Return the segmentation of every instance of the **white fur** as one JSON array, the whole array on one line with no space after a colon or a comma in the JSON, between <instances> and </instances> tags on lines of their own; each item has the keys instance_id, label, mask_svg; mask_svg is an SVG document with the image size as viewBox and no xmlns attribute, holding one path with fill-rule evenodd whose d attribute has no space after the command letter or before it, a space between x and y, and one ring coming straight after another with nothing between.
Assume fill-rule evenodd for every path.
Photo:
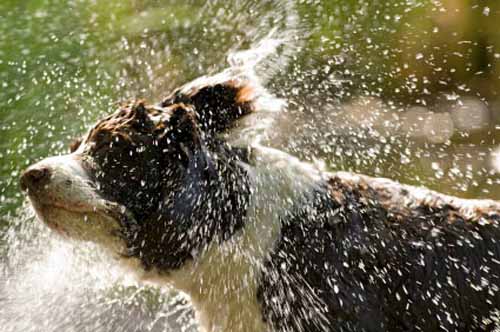
<instances>
[{"instance_id":1,"label":"white fur","mask_svg":"<svg viewBox=\"0 0 500 332\"><path fill-rule=\"evenodd\" d=\"M38 217L54 230L64 236L81 240L97 242L114 251L119 251L123 250L123 245L114 234L120 227L117 221L118 216L127 213L126 209L99 196L82 167L81 162L77 154L73 154L58 156L45 159L29 168L46 168L50 170L50 180L45 186L43 192L31 191L27 193Z\"/></svg>"}]
</instances>

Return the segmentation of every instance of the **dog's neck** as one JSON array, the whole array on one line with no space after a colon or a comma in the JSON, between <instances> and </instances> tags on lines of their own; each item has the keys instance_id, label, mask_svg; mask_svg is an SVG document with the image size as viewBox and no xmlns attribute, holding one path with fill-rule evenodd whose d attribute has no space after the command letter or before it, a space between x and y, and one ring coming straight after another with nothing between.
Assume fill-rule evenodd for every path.
<instances>
[{"instance_id":1,"label":"dog's neck","mask_svg":"<svg viewBox=\"0 0 500 332\"><path fill-rule=\"evenodd\" d=\"M245 226L228 240L222 243L213 243L206 252L197 259L192 261L186 266L172 273L171 280L173 286L189 294L196 308L203 327L210 332L241 331L257 332L270 330L262 318L261 307L258 298L258 287L264 264L280 236L281 218L292 202L307 194L320 181L320 171L301 162L287 154L271 149L255 147L249 162L245 167L251 183L251 195L246 216Z\"/></svg>"}]
</instances>

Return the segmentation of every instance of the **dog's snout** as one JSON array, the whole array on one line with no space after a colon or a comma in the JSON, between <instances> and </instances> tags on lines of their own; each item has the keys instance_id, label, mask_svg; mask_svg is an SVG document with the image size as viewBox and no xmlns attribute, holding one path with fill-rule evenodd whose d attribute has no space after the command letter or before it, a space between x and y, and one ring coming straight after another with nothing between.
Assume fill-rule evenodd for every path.
<instances>
[{"instance_id":1,"label":"dog's snout","mask_svg":"<svg viewBox=\"0 0 500 332\"><path fill-rule=\"evenodd\" d=\"M49 168L44 166L32 166L25 171L21 176L20 182L22 190L29 190L29 189L33 190L38 189L47 184L50 178L51 173Z\"/></svg>"}]
</instances>

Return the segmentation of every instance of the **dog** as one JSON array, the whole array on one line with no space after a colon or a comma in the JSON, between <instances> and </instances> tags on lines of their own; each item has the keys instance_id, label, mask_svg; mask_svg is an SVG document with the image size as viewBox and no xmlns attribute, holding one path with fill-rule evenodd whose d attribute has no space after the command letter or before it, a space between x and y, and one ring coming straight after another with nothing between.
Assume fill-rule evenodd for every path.
<instances>
[{"instance_id":1,"label":"dog","mask_svg":"<svg viewBox=\"0 0 500 332\"><path fill-rule=\"evenodd\" d=\"M170 285L190 296L202 328L206 331L268 331L305 332L328 331L480 331L498 328L500 272L500 203L490 200L466 200L384 179L343 172L330 173L283 152L261 144L262 126L281 106L255 79L229 71L210 77L203 77L176 90L158 104L150 105L143 101L124 103L116 112L100 121L71 146L70 154L45 159L31 166L22 174L20 182L40 220L57 233L67 238L98 243L140 279Z\"/></svg>"}]
</instances>

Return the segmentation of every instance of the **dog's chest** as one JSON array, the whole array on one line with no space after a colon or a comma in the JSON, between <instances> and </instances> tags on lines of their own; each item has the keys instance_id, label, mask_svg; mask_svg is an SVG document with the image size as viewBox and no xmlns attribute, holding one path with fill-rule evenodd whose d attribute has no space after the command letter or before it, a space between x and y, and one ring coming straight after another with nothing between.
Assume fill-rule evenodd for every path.
<instances>
[{"instance_id":1,"label":"dog's chest","mask_svg":"<svg viewBox=\"0 0 500 332\"><path fill-rule=\"evenodd\" d=\"M173 277L175 286L189 294L197 310L201 325L208 331L246 331L257 332L271 331L262 316L262 304L256 295L261 281L263 267L280 237L281 217L296 196L300 196L310 186L300 181L300 175L306 175L302 170L298 172L280 167L280 157L284 155L278 155L276 160L262 159L247 169L251 178L252 190L244 228L225 243L214 243L201 257L175 273Z\"/></svg>"}]
</instances>

